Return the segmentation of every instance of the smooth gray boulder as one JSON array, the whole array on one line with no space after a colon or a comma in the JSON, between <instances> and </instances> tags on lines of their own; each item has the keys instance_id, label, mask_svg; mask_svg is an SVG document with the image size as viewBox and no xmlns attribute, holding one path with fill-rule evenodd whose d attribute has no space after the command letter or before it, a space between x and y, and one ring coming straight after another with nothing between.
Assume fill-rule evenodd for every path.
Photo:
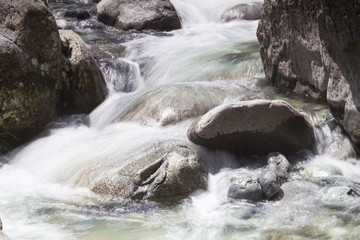
<instances>
[{"instance_id":1,"label":"smooth gray boulder","mask_svg":"<svg viewBox=\"0 0 360 240\"><path fill-rule=\"evenodd\" d=\"M215 148L226 149L247 154L267 154L271 152L293 153L304 148L310 148L314 142L314 134L313 129L298 111L285 101L277 100L272 101L268 100L253 100L230 104L225 104L217 107L211 110L193 123L188 130L188 138L194 143L211 148Z\"/></svg>"},{"instance_id":2,"label":"smooth gray boulder","mask_svg":"<svg viewBox=\"0 0 360 240\"><path fill-rule=\"evenodd\" d=\"M79 185L88 187L97 194L109 195L127 200L149 200L163 202L175 201L186 197L190 194L197 190L207 188L207 171L204 166L200 157L197 153L195 149L185 142L175 140L171 141L165 141L144 146L140 146L136 152L129 156L121 156L117 159L108 160L91 167L84 172L78 182Z\"/></svg>"},{"instance_id":3,"label":"smooth gray boulder","mask_svg":"<svg viewBox=\"0 0 360 240\"><path fill-rule=\"evenodd\" d=\"M259 20L260 18L261 9L262 5L260 4L255 4L251 5L247 4L238 4L228 9L222 14L221 19L223 21L227 22L239 19L246 20Z\"/></svg>"},{"instance_id":4,"label":"smooth gray boulder","mask_svg":"<svg viewBox=\"0 0 360 240\"><path fill-rule=\"evenodd\" d=\"M141 30L151 29L153 30L168 31L181 28L180 20L176 12L174 7L169 0L102 0L97 6L97 14L99 20L107 25L113 26L116 28L126 30L132 29Z\"/></svg>"},{"instance_id":5,"label":"smooth gray boulder","mask_svg":"<svg viewBox=\"0 0 360 240\"><path fill-rule=\"evenodd\" d=\"M359 16L360 4L358 0L344 0L332 1L322 0L314 1L310 0L298 1L265 0L263 6L257 34L261 46L260 51L266 77L277 86L304 95L318 99L327 100L332 114L356 145L360 148L360 86L359 82L360 76L360 20Z\"/></svg>"}]
</instances>

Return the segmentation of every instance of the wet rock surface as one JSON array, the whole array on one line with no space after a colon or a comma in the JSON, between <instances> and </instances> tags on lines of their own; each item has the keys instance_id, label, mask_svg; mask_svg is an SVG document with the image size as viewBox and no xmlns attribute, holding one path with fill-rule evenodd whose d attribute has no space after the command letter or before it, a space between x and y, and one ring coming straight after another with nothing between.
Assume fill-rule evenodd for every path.
<instances>
[{"instance_id":1,"label":"wet rock surface","mask_svg":"<svg viewBox=\"0 0 360 240\"><path fill-rule=\"evenodd\" d=\"M79 35L70 30L60 30L60 37L62 41L62 52L65 57L62 71L63 83L61 95L63 99L62 106L65 112L76 113L88 113L105 100L107 89L100 69L95 59L88 46L84 42Z\"/></svg>"},{"instance_id":2,"label":"wet rock surface","mask_svg":"<svg viewBox=\"0 0 360 240\"><path fill-rule=\"evenodd\" d=\"M207 185L207 171L204 166L200 157L192 146L184 142L178 141L165 141L141 147L134 156L120 157L109 162L104 162L86 171L78 182L81 185L90 187L95 193L123 198L123 199L163 201L166 202L180 199L186 197L193 192L200 189L206 189Z\"/></svg>"},{"instance_id":3,"label":"wet rock surface","mask_svg":"<svg viewBox=\"0 0 360 240\"><path fill-rule=\"evenodd\" d=\"M104 23L119 29L127 30L131 29L142 30L148 29L164 31L168 31L181 28L180 20L171 2L167 0L149 0L151 1L138 0L134 1L130 0L102 0L97 6L98 19Z\"/></svg>"},{"instance_id":4,"label":"wet rock surface","mask_svg":"<svg viewBox=\"0 0 360 240\"><path fill-rule=\"evenodd\" d=\"M290 164L286 158L286 157L279 153L272 153L268 155L268 165L260 171L259 175L248 176L243 174L235 177L236 180L233 179L233 182L230 186L228 192L228 197L234 199L242 199L257 202L265 199L269 200L281 191L281 184L287 180L290 168Z\"/></svg>"},{"instance_id":5,"label":"wet rock surface","mask_svg":"<svg viewBox=\"0 0 360 240\"><path fill-rule=\"evenodd\" d=\"M211 148L229 149L238 152L245 153L266 154L273 151L277 151L285 153L294 152L304 148L310 148L314 142L314 133L312 128L301 114L289 104L284 101L277 100L273 101L265 100L255 100L251 101L245 101L234 104L228 104L219 106L211 110L193 123L188 130L188 138L194 143Z\"/></svg>"},{"instance_id":6,"label":"wet rock surface","mask_svg":"<svg viewBox=\"0 0 360 240\"><path fill-rule=\"evenodd\" d=\"M278 86L289 89L297 93L328 101L331 112L342 127L351 137L352 141L359 147L360 139L360 129L359 125L360 111L359 91L360 61L358 57L360 53L360 20L358 16L360 11L360 4L357 0L329 1L299 1L295 2L278 0L274 1L269 0L264 2L257 35L261 45L260 51L264 66L266 77Z\"/></svg>"},{"instance_id":7,"label":"wet rock surface","mask_svg":"<svg viewBox=\"0 0 360 240\"><path fill-rule=\"evenodd\" d=\"M281 184L287 180L290 164L286 158L282 155L278 153L273 153L268 156L268 164L262 171L259 177L259 182L261 186L262 191L266 199L270 199L281 190Z\"/></svg>"}]
</instances>

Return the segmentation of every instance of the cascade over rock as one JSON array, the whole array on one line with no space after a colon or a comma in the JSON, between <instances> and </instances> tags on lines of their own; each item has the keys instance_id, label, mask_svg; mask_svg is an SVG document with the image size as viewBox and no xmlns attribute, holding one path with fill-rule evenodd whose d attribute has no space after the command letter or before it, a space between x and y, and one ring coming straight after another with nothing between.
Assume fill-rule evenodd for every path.
<instances>
[{"instance_id":1,"label":"cascade over rock","mask_svg":"<svg viewBox=\"0 0 360 240\"><path fill-rule=\"evenodd\" d=\"M64 101L69 103L70 95L77 104L65 106L71 112L88 112L105 99L105 84L101 76L99 68L89 54L85 54L85 50L80 52L82 56L75 59L73 55L64 54L64 48L58 32L55 20L51 13L43 1L37 0L18 1L0 0L0 123L0 153L11 150L27 141L43 130L47 124L64 111L59 111L59 106L64 107ZM84 62L91 62L91 72L83 70ZM64 89L68 92L66 101L62 93ZM74 42L81 40L73 34ZM89 100L92 103L84 108L81 104L89 104ZM78 76L69 78L71 73ZM97 89L85 93L90 89ZM79 67L74 66L79 62ZM75 107L71 110L67 107ZM77 51L74 44L73 49Z\"/></svg>"},{"instance_id":2,"label":"cascade over rock","mask_svg":"<svg viewBox=\"0 0 360 240\"><path fill-rule=\"evenodd\" d=\"M254 100L250 101L245 101L233 104L227 104L221 105L211 110L193 123L188 130L188 136L191 141L198 144L212 148L219 148L233 150L237 152L252 154L266 154L273 151L288 153L295 152L301 149L311 147L314 142L314 134L313 129L298 111L285 101L277 100L273 101L267 100Z\"/></svg>"},{"instance_id":3,"label":"cascade over rock","mask_svg":"<svg viewBox=\"0 0 360 240\"><path fill-rule=\"evenodd\" d=\"M342 127L351 137L353 142L359 147L360 143L360 92L359 88L360 68L360 2L356 0L350 0L328 1L324 0L314 1L309 0L301 1L295 1L265 0L262 10L257 36L261 44L260 50L266 77L278 86L289 89L297 93L328 101L331 112Z\"/></svg>"},{"instance_id":4,"label":"cascade over rock","mask_svg":"<svg viewBox=\"0 0 360 240\"><path fill-rule=\"evenodd\" d=\"M168 31L181 28L180 20L173 6L169 0L102 0L97 6L98 19L106 24L120 29L127 30L131 29L142 30L148 29L164 31Z\"/></svg>"}]
</instances>

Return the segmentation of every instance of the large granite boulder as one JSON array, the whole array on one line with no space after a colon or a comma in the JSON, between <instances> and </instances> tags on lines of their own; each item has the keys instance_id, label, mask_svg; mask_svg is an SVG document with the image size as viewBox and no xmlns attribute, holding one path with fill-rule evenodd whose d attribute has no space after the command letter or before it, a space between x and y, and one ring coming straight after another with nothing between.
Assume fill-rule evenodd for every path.
<instances>
[{"instance_id":1,"label":"large granite boulder","mask_svg":"<svg viewBox=\"0 0 360 240\"><path fill-rule=\"evenodd\" d=\"M188 131L188 138L194 143L212 148L221 148L249 154L265 154L275 151L285 153L292 153L304 148L310 148L314 142L314 134L313 129L299 112L286 102L279 100L272 101L268 100L254 100L252 101L245 101L233 104L227 104L221 105L211 110L193 123Z\"/></svg>"},{"instance_id":2,"label":"large granite boulder","mask_svg":"<svg viewBox=\"0 0 360 240\"><path fill-rule=\"evenodd\" d=\"M62 51L64 55L64 61L62 69L62 74L63 84L61 93L63 98L62 105L66 112L75 113L88 113L101 103L105 99L106 93L106 84L100 69L89 47L84 42L79 35L70 30L59 30L62 43Z\"/></svg>"},{"instance_id":3,"label":"large granite boulder","mask_svg":"<svg viewBox=\"0 0 360 240\"><path fill-rule=\"evenodd\" d=\"M102 0L97 6L98 19L106 24L120 29L127 30L131 29L142 30L148 29L164 31L168 31L181 28L181 24L174 7L169 0Z\"/></svg>"},{"instance_id":4,"label":"large granite boulder","mask_svg":"<svg viewBox=\"0 0 360 240\"><path fill-rule=\"evenodd\" d=\"M290 89L298 93L308 95L318 99L327 99L332 113L341 126L351 137L353 142L359 147L360 143L360 89L359 85L360 71L360 22L359 14L360 6L359 0L350 0L328 1L324 0L314 1L309 0L301 1L295 1L265 0L263 7L257 35L261 45L260 51L264 66L266 77L278 86Z\"/></svg>"},{"instance_id":5,"label":"large granite boulder","mask_svg":"<svg viewBox=\"0 0 360 240\"><path fill-rule=\"evenodd\" d=\"M173 140L160 142L140 147L135 153L129 156L119 156L119 158L102 162L90 167L82 173L80 179L76 181L80 185L88 187L97 194L109 195L122 198L126 200L143 200L164 201L168 202L186 197L197 189L206 189L207 185L207 171L204 166L200 157L197 153L195 149L185 142Z\"/></svg>"},{"instance_id":6,"label":"large granite boulder","mask_svg":"<svg viewBox=\"0 0 360 240\"><path fill-rule=\"evenodd\" d=\"M42 0L13 1L9 0L0 0L0 138L0 154L10 150L24 143L42 131L48 123L64 112L71 112L81 113L89 112L105 98L105 85L99 69L90 53L80 46L84 45L80 38L72 35L75 40L67 40L71 48L66 48L60 38L54 17Z\"/></svg>"},{"instance_id":7,"label":"large granite boulder","mask_svg":"<svg viewBox=\"0 0 360 240\"><path fill-rule=\"evenodd\" d=\"M42 130L49 121L53 120L56 115L56 106L58 99L58 95L56 89L59 79L62 62L61 43L57 29L56 23L51 13L42 1L38 0L20 1L0 0L0 119L0 146L6 149L10 149L28 140L35 134Z\"/></svg>"}]
</instances>

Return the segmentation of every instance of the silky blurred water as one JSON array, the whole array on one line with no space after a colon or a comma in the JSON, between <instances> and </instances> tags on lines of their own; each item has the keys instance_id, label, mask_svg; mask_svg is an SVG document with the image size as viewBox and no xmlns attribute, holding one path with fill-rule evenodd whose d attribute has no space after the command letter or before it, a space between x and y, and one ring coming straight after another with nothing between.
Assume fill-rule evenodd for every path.
<instances>
[{"instance_id":1,"label":"silky blurred water","mask_svg":"<svg viewBox=\"0 0 360 240\"><path fill-rule=\"evenodd\" d=\"M200 240L265 239L360 239L360 199L350 193L360 191L360 163L354 159L340 160L323 154L325 149L336 137L325 123L331 117L327 106L280 93L265 81L258 49L259 45L256 38L257 21L236 20L226 23L221 21L221 15L228 8L240 3L254 4L260 1L241 0L171 0L182 20L183 29L166 33L146 32L125 33L106 27L99 29L84 29L87 23L62 18L62 8L91 8L74 1L70 5L65 3L52 3L57 20L72 22L74 28L87 42L107 51L112 57L99 62L110 90L108 98L88 116L79 115L54 122L44 136L2 157L3 161L10 161L0 169L0 212L5 232L13 239L91 240L188 239ZM187 141L186 131L195 118L219 104L258 98L286 100L301 111L313 125L322 125L317 135L316 155L307 154L296 156L289 182L282 187L291 193L279 201L262 202L257 204L227 199L227 193L231 177L239 171L254 173L259 171L259 163L246 164L253 159L240 159L227 151L213 151L200 147L196 147L209 171L208 190L194 193L191 197L173 205L166 205L149 202L122 202L103 196L96 195L85 187L79 187L78 182L85 168L116 157L139 151L139 145L172 139Z\"/></svg>"}]
</instances>

